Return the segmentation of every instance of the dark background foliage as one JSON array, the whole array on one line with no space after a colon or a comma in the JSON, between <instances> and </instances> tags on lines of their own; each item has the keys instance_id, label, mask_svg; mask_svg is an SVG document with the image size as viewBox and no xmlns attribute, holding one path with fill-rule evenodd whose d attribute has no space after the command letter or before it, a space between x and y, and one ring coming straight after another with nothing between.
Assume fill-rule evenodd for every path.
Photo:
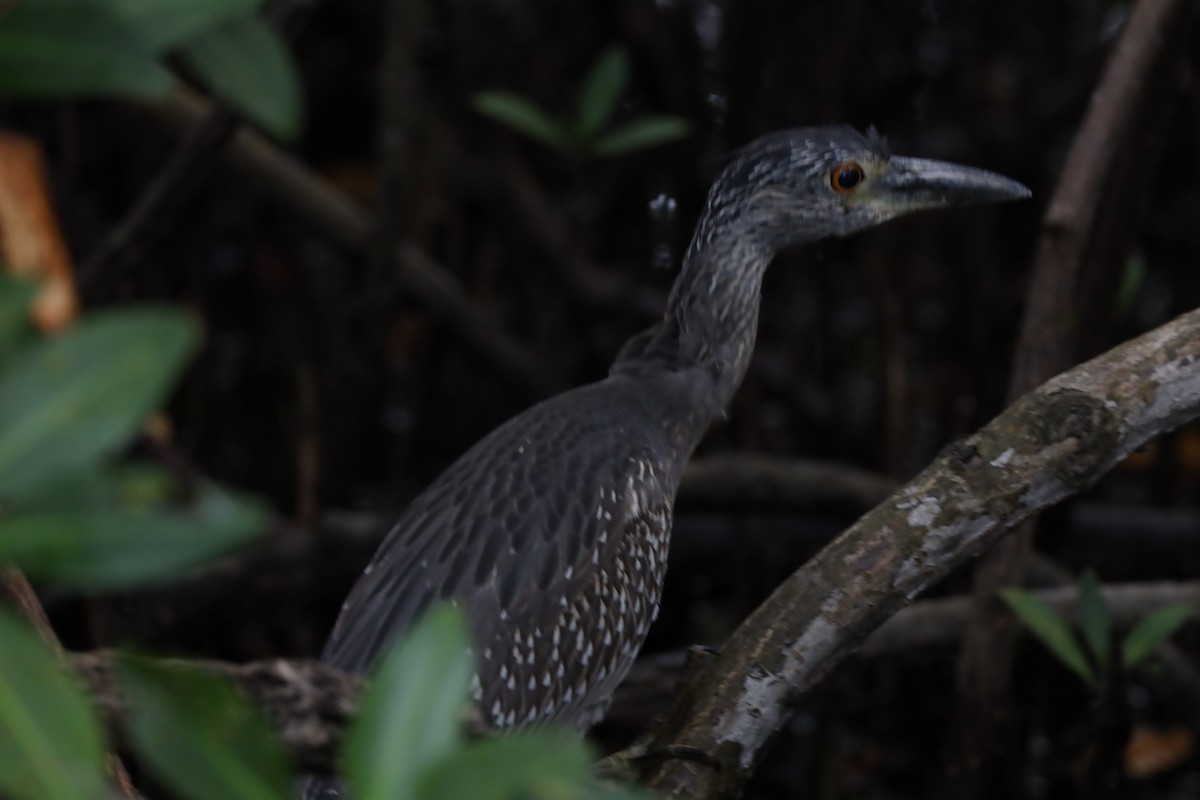
<instances>
[{"instance_id":1,"label":"dark background foliage","mask_svg":"<svg viewBox=\"0 0 1200 800\"><path fill-rule=\"evenodd\" d=\"M384 0L320 4L294 41L309 104L305 132L293 150L305 163L376 211L379 241L411 241L456 275L482 314L513 335L534 355L547 381L566 387L600 378L623 339L652 321L669 287L709 182L731 149L775 128L835 122L878 127L898 153L951 160L997 170L1032 187L1030 203L916 216L849 241L832 242L780 257L767 279L756 359L725 424L713 429L699 454L739 451L823 459L905 479L948 442L990 418L1003 404L1038 223L1127 5L1090 2L898 2L478 0L419 3L410 34L383 69L388 25ZM316 653L347 588L392 514L477 438L535 399L529 388L498 377L403 290L395 261L345 250L250 188L243 174L227 165L215 171L155 246L126 268L83 275L88 306L157 298L193 307L208 328L205 347L173 401L171 443L141 445L169 463L267 498L282 520L257 557L169 592L51 605L58 626L78 648L132 638L185 652L237 659ZM953 653L915 652L900 659L849 665L796 717L752 790L752 797L919 797L935 782L953 697ZM1105 580L1196 578L1200 570L1195 490L1200 481L1200 430L1190 427L1157 443L1041 528L1042 545L1070 566L1094 565ZM781 579L853 515L680 507L664 609L647 651L701 642L715 645ZM1084 328L1082 358L1200 303L1200 43L1192 30L1190 78L1170 94L1172 109L1145 217L1121 287L1104 287ZM4 109L5 123L37 133L52 154L61 213L78 256L96 249L159 170L178 137L133 106L88 102L65 107ZM633 66L631 87L616 117L672 112L691 122L691 136L669 145L607 160L573 160L475 113L469 99L479 91L505 88L566 116L573 113L579 84L595 59L613 43L627 47ZM1070 778L1073 728L1088 697L1056 663L1030 646L1019 661L1030 794L1051 796ZM1139 788L1149 798L1200 790L1200 764ZM384 94L398 97L395 113L384 114Z\"/></svg>"}]
</instances>

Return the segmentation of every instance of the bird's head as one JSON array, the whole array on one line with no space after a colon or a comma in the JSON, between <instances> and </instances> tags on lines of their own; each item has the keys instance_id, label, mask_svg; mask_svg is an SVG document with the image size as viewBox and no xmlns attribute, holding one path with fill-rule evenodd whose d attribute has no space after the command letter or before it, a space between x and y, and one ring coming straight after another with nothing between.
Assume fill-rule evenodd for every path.
<instances>
[{"instance_id":1,"label":"bird's head","mask_svg":"<svg viewBox=\"0 0 1200 800\"><path fill-rule=\"evenodd\" d=\"M873 130L864 135L848 127L819 127L783 131L765 136L742 149L722 172L709 194L707 215L712 232L735 220L742 231L760 237L762 242L774 250L831 237L842 237L921 209L1013 200L1031 196L1026 186L992 172L939 161L891 155L886 141Z\"/></svg>"}]
</instances>

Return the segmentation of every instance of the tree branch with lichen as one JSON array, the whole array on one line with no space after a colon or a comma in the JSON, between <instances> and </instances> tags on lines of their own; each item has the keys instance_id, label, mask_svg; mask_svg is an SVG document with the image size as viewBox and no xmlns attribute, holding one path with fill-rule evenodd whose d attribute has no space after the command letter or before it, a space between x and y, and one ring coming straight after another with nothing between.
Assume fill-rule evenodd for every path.
<instances>
[{"instance_id":1,"label":"tree branch with lichen","mask_svg":"<svg viewBox=\"0 0 1200 800\"><path fill-rule=\"evenodd\" d=\"M672 745L699 749L718 761L716 768L689 759L654 762L643 777L648 785L673 797L712 798L736 796L786 717L791 703L821 680L903 604L1002 537L1014 525L1094 483L1123 458L1151 438L1200 415L1200 310L1190 313L1052 379L1020 399L975 434L949 445L923 472L866 515L792 575L739 627L707 668L680 692L664 722L640 741L637 749L651 754Z\"/></svg>"}]
</instances>

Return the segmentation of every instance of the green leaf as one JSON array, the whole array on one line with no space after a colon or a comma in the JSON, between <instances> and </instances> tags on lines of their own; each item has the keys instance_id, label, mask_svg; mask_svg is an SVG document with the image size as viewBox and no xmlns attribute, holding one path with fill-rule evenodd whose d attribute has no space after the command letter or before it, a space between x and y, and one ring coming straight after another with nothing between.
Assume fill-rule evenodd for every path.
<instances>
[{"instance_id":1,"label":"green leaf","mask_svg":"<svg viewBox=\"0 0 1200 800\"><path fill-rule=\"evenodd\" d=\"M1097 680L1079 643L1065 620L1048 604L1027 592L1016 588L1008 588L1000 592L1002 598L1013 612L1033 635L1041 641L1062 663L1073 671L1091 687L1097 686Z\"/></svg>"},{"instance_id":2,"label":"green leaf","mask_svg":"<svg viewBox=\"0 0 1200 800\"><path fill-rule=\"evenodd\" d=\"M610 119L628 85L630 70L629 58L625 48L614 45L604 52L596 61L584 82L579 96L578 129L582 138L590 140Z\"/></svg>"},{"instance_id":3,"label":"green leaf","mask_svg":"<svg viewBox=\"0 0 1200 800\"><path fill-rule=\"evenodd\" d=\"M459 611L440 605L427 614L381 662L362 701L360 713L347 734L345 772L355 800L391 800L416 797L416 786L421 772L456 748L462 740L462 711L468 699L468 681L472 671L467 628Z\"/></svg>"},{"instance_id":4,"label":"green leaf","mask_svg":"<svg viewBox=\"0 0 1200 800\"><path fill-rule=\"evenodd\" d=\"M509 92L485 92L474 95L473 106L478 112L566 154L574 154L578 149L578 143L564 125L550 116L538 106L525 98Z\"/></svg>"},{"instance_id":5,"label":"green leaf","mask_svg":"<svg viewBox=\"0 0 1200 800\"><path fill-rule=\"evenodd\" d=\"M1142 291L1146 281L1146 261L1140 254L1134 254L1127 260L1122 273L1115 304L1115 313L1120 316L1127 314Z\"/></svg>"},{"instance_id":6,"label":"green leaf","mask_svg":"<svg viewBox=\"0 0 1200 800\"><path fill-rule=\"evenodd\" d=\"M112 14L122 21L147 47L158 53L181 44L229 19L252 15L262 6L262 0L108 0Z\"/></svg>"},{"instance_id":7,"label":"green leaf","mask_svg":"<svg viewBox=\"0 0 1200 800\"><path fill-rule=\"evenodd\" d=\"M22 342L27 340L32 330L29 320L29 308L39 288L35 283L17 280L5 274L0 269L0 369L10 355Z\"/></svg>"},{"instance_id":8,"label":"green leaf","mask_svg":"<svg viewBox=\"0 0 1200 800\"><path fill-rule=\"evenodd\" d=\"M1175 603L1156 610L1140 620L1126 636L1122 644L1122 660L1126 668L1137 666L1178 630L1193 613L1192 607L1184 603Z\"/></svg>"},{"instance_id":9,"label":"green leaf","mask_svg":"<svg viewBox=\"0 0 1200 800\"><path fill-rule=\"evenodd\" d=\"M159 467L147 464L122 464L99 470L85 470L42 483L7 507L6 511L13 515L31 512L69 513L91 511L143 512L160 509L170 502L180 500L183 495L180 484L171 474Z\"/></svg>"},{"instance_id":10,"label":"green leaf","mask_svg":"<svg viewBox=\"0 0 1200 800\"><path fill-rule=\"evenodd\" d=\"M250 120L271 134L285 140L294 139L299 133L302 115L302 94L298 74L288 49L273 29L263 20L256 17L238 17L206 31L185 43L179 52L210 89L241 112Z\"/></svg>"},{"instance_id":11,"label":"green leaf","mask_svg":"<svg viewBox=\"0 0 1200 800\"><path fill-rule=\"evenodd\" d=\"M100 725L76 677L68 672L28 626L5 611L0 610L0 793L12 800L91 800L106 796L104 759L105 749Z\"/></svg>"},{"instance_id":12,"label":"green leaf","mask_svg":"<svg viewBox=\"0 0 1200 800\"><path fill-rule=\"evenodd\" d=\"M292 796L290 771L285 751L275 731L256 707L223 681L193 669L126 655L117 662L117 678L129 701L128 731L135 751L157 780L179 797L189 800L210 800L227 797L231 800L283 800Z\"/></svg>"},{"instance_id":13,"label":"green leaf","mask_svg":"<svg viewBox=\"0 0 1200 800\"><path fill-rule=\"evenodd\" d=\"M80 510L16 512L0 518L0 561L14 562L32 578L51 585L88 590L134 587L159 582L206 563L241 546L261 533L268 517L258 505L209 489L192 506L178 510Z\"/></svg>"},{"instance_id":14,"label":"green leaf","mask_svg":"<svg viewBox=\"0 0 1200 800\"><path fill-rule=\"evenodd\" d=\"M1111 633L1111 624L1108 606L1101 592L1098 578L1095 572L1089 568L1083 575L1079 583L1078 600L1080 626L1084 640L1101 670L1105 669L1108 661Z\"/></svg>"},{"instance_id":15,"label":"green leaf","mask_svg":"<svg viewBox=\"0 0 1200 800\"><path fill-rule=\"evenodd\" d=\"M171 84L171 77L156 61L152 50L114 16L107 3L78 0L71 2L24 0L2 9L0 20L0 94L19 97L54 97L116 94L120 95L151 96L165 92Z\"/></svg>"},{"instance_id":16,"label":"green leaf","mask_svg":"<svg viewBox=\"0 0 1200 800\"><path fill-rule=\"evenodd\" d=\"M685 137L689 131L689 124L685 119L673 116L646 116L631 121L601 138L592 149L593 156L613 156L656 146Z\"/></svg>"},{"instance_id":17,"label":"green leaf","mask_svg":"<svg viewBox=\"0 0 1200 800\"><path fill-rule=\"evenodd\" d=\"M0 496L17 495L46 480L92 464L128 442L149 413L160 404L199 341L198 328L185 313L163 308L148 307L132 310L96 312L65 333L25 348L11 359L0 378Z\"/></svg>"},{"instance_id":18,"label":"green leaf","mask_svg":"<svg viewBox=\"0 0 1200 800\"><path fill-rule=\"evenodd\" d=\"M559 800L585 797L591 759L589 751L577 737L557 730L534 730L503 738L478 741L432 766L421 781L420 800L459 800L466 797L475 800Z\"/></svg>"}]
</instances>

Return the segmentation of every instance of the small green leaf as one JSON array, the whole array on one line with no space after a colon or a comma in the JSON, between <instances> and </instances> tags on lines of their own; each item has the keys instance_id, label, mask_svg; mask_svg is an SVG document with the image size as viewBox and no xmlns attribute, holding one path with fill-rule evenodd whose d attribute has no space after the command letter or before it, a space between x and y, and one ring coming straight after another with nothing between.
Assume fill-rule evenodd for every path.
<instances>
[{"instance_id":1,"label":"small green leaf","mask_svg":"<svg viewBox=\"0 0 1200 800\"><path fill-rule=\"evenodd\" d=\"M468 681L473 667L467 651L469 639L465 623L457 609L435 606L381 662L362 701L360 713L347 734L345 772L355 800L388 800L417 797L416 786L422 772L457 747L462 739L462 712L468 699Z\"/></svg>"},{"instance_id":2,"label":"small green leaf","mask_svg":"<svg viewBox=\"0 0 1200 800\"><path fill-rule=\"evenodd\" d=\"M29 320L29 309L38 289L37 285L30 282L13 279L0 270L0 369L2 369L7 359L21 343L27 341L32 330Z\"/></svg>"},{"instance_id":3,"label":"small green leaf","mask_svg":"<svg viewBox=\"0 0 1200 800\"><path fill-rule=\"evenodd\" d=\"M1184 603L1175 603L1156 610L1140 620L1126 636L1122 644L1122 658L1125 668L1131 668L1137 666L1178 630L1193 613L1192 607Z\"/></svg>"},{"instance_id":4,"label":"small green leaf","mask_svg":"<svg viewBox=\"0 0 1200 800\"><path fill-rule=\"evenodd\" d=\"M106 796L102 730L89 702L74 675L70 674L24 622L0 609L0 793L12 800L91 800Z\"/></svg>"},{"instance_id":5,"label":"small green leaf","mask_svg":"<svg viewBox=\"0 0 1200 800\"><path fill-rule=\"evenodd\" d=\"M559 800L563 798L583 798L590 773L591 754L578 738L562 731L550 730L533 730L508 737L478 741L432 766L421 781L421 800L458 800L469 797L473 800Z\"/></svg>"},{"instance_id":6,"label":"small green leaf","mask_svg":"<svg viewBox=\"0 0 1200 800\"><path fill-rule=\"evenodd\" d=\"M1116 315L1124 316L1131 308L1143 289L1146 279L1146 266L1145 259L1139 254L1134 253L1127 261L1122 273L1115 304Z\"/></svg>"},{"instance_id":7,"label":"small green leaf","mask_svg":"<svg viewBox=\"0 0 1200 800\"><path fill-rule=\"evenodd\" d=\"M128 731L135 751L154 776L177 796L189 800L210 800L227 797L231 800L283 800L292 796L290 773L286 753L276 733L259 710L223 681L193 669L126 655L117 662L117 680L129 699Z\"/></svg>"},{"instance_id":8,"label":"small green leaf","mask_svg":"<svg viewBox=\"0 0 1200 800\"><path fill-rule=\"evenodd\" d=\"M1097 684L1096 678L1079 643L1065 620L1048 604L1027 592L1016 588L1009 588L1001 591L1001 597L1031 633L1043 643L1062 663L1073 671L1093 689Z\"/></svg>"},{"instance_id":9,"label":"small green leaf","mask_svg":"<svg viewBox=\"0 0 1200 800\"><path fill-rule=\"evenodd\" d=\"M1093 655L1094 661L1102 670L1107 667L1111 634L1111 624L1108 606L1101 592L1098 578L1095 572L1089 568L1083 575L1079 583L1078 600L1080 626L1084 640Z\"/></svg>"},{"instance_id":10,"label":"small green leaf","mask_svg":"<svg viewBox=\"0 0 1200 800\"><path fill-rule=\"evenodd\" d=\"M107 3L76 0L69 2L41 2L26 0L2 9L0 20L0 95L49 98L69 96L119 95L152 96L165 92L172 82L169 74L156 62L153 51L113 15Z\"/></svg>"},{"instance_id":11,"label":"small green leaf","mask_svg":"<svg viewBox=\"0 0 1200 800\"><path fill-rule=\"evenodd\" d=\"M573 154L578 150L578 144L563 124L554 119L534 103L521 96L507 92L483 92L474 96L473 106L478 112L566 154Z\"/></svg>"},{"instance_id":12,"label":"small green leaf","mask_svg":"<svg viewBox=\"0 0 1200 800\"><path fill-rule=\"evenodd\" d=\"M108 0L112 14L122 21L146 46L157 53L178 45L232 18L253 15L261 6L263 0L144 0Z\"/></svg>"},{"instance_id":13,"label":"small green leaf","mask_svg":"<svg viewBox=\"0 0 1200 800\"><path fill-rule=\"evenodd\" d=\"M299 133L302 115L302 95L298 75L290 54L282 40L264 20L249 15L227 20L184 43L180 53L202 80L216 93L269 133L285 140L294 139Z\"/></svg>"},{"instance_id":14,"label":"small green leaf","mask_svg":"<svg viewBox=\"0 0 1200 800\"><path fill-rule=\"evenodd\" d=\"M209 562L241 546L261 533L268 516L255 504L231 497L216 490L207 490L191 506L177 510L137 510L142 498L129 510L77 510L17 512L0 517L0 562L13 562L38 581L58 586L90 590L134 587L166 580L184 571Z\"/></svg>"},{"instance_id":15,"label":"small green leaf","mask_svg":"<svg viewBox=\"0 0 1200 800\"><path fill-rule=\"evenodd\" d=\"M579 95L578 128L581 137L586 140L594 136L610 119L628 85L630 70L629 58L625 48L614 45L604 52L596 61L585 80Z\"/></svg>"},{"instance_id":16,"label":"small green leaf","mask_svg":"<svg viewBox=\"0 0 1200 800\"><path fill-rule=\"evenodd\" d=\"M597 156L613 156L656 146L685 137L689 131L688 122L682 118L671 116L648 116L635 119L618 128L600 139L593 148L592 153Z\"/></svg>"},{"instance_id":17,"label":"small green leaf","mask_svg":"<svg viewBox=\"0 0 1200 800\"><path fill-rule=\"evenodd\" d=\"M199 341L198 328L186 314L171 309L148 307L131 310L96 312L63 334L24 348L10 359L0 378L0 496L21 494L42 482L92 464L128 442L151 411L159 405Z\"/></svg>"}]
</instances>

